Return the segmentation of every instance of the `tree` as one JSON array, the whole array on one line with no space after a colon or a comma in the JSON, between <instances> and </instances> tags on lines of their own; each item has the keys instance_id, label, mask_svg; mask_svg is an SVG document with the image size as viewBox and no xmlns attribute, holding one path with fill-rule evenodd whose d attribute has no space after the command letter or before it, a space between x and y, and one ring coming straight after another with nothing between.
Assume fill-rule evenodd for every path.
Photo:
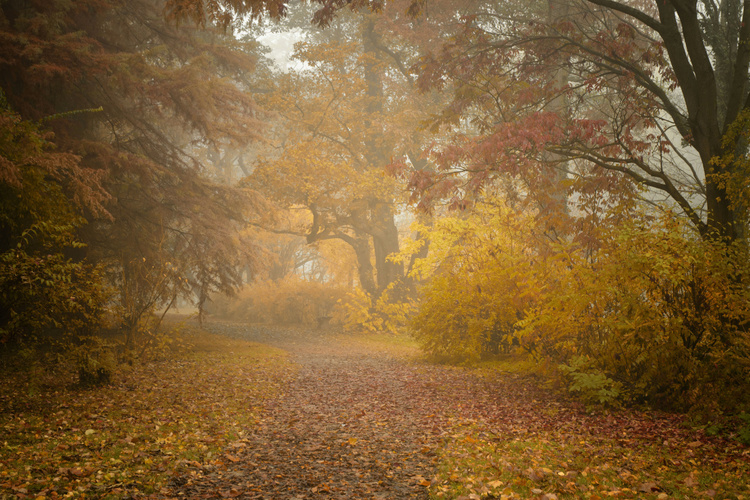
<instances>
[{"instance_id":1,"label":"tree","mask_svg":"<svg viewBox=\"0 0 750 500\"><path fill-rule=\"evenodd\" d=\"M55 330L67 340L78 340L91 333L102 321L108 291L100 279L101 270L74 257L85 246L77 237L76 230L84 223L80 213L85 209L102 213L107 194L101 186L101 175L80 165L80 157L55 151L38 124L23 120L8 108L0 91L0 235L0 346L15 346L33 341L36 337Z\"/></svg>"},{"instance_id":2,"label":"tree","mask_svg":"<svg viewBox=\"0 0 750 500\"><path fill-rule=\"evenodd\" d=\"M486 1L464 16L452 39L441 51L428 54L419 67L423 86L429 89L452 81L456 86L454 101L442 118L442 123L457 123L460 117L473 116L478 134L461 134L456 145L440 149L438 157L444 174L461 172L462 186L476 191L500 170L527 177L530 192L538 191L536 183L555 176L543 175L544 169L564 167L573 192L598 194L585 197L591 211L600 203L613 202L624 190L647 189L649 201L679 208L703 237L718 237L731 242L744 234L745 217L728 194L727 177L732 177L736 165L716 162L716 158L744 149L742 141L721 141L747 107L750 27L739 19L750 19L748 3L686 0L671 0L652 5L608 0L571 1L564 14L541 17L548 3L532 3L530 8L537 16L510 16L502 5ZM567 103L564 111L551 104L564 95ZM559 81L560 70L567 74L564 82Z\"/></svg>"},{"instance_id":3,"label":"tree","mask_svg":"<svg viewBox=\"0 0 750 500\"><path fill-rule=\"evenodd\" d=\"M591 0L578 2L536 2L520 5L495 2L467 2L452 10L455 20L430 20L429 2L421 19L449 37L436 49L428 50L414 69L423 88L451 91L452 101L431 123L452 130L452 138L435 142L431 156L437 169L411 168L410 188L425 204L459 197L456 207L469 208L455 221L440 221L430 233L434 248L425 262L439 262L421 290L423 295L413 327L425 347L438 354L478 356L497 325L512 342L588 401L639 400L679 409L698 408L735 412L746 410L748 289L746 228L748 200L747 168L748 72L746 4L668 1L653 4ZM508 209L529 218L520 231L513 227L491 234ZM483 207L499 193L504 205L488 215ZM482 213L488 221L463 233L454 229L468 227ZM507 240L518 236L522 251L509 252Z\"/></svg>"},{"instance_id":4,"label":"tree","mask_svg":"<svg viewBox=\"0 0 750 500\"><path fill-rule=\"evenodd\" d=\"M295 57L306 64L308 68L279 76L279 90L264 104L282 114L286 130L282 142L283 153L258 163L248 181L251 186L268 194L286 208L295 206L304 207L311 213L311 222L304 232L309 243L330 239L340 239L350 245L357 257L360 284L369 294L378 295L392 283L404 278L402 266L387 257L399 251L399 236L395 218L402 205L400 190L394 178L385 176L386 168L395 158L419 150L418 121L427 116L419 106L430 101L428 97L419 98L413 91L411 76L403 71L409 63L399 55L401 41L394 39L385 42L377 18L365 13L355 13L341 18L338 24L317 35L318 39L300 44Z\"/></svg>"},{"instance_id":5,"label":"tree","mask_svg":"<svg viewBox=\"0 0 750 500\"><path fill-rule=\"evenodd\" d=\"M36 3L23 1L4 3L2 10L2 52L0 83L14 109L27 121L56 117L45 122L55 133L53 141L59 151L75 155L86 172L96 172L107 197L98 207L85 207L81 214L89 221L76 230L87 246L76 258L106 266L109 281L117 286L122 319L132 343L141 317L158 306L168 306L179 295L194 299L200 308L212 291L229 291L239 283L239 264L254 253L254 247L238 237L239 222L248 206L248 194L233 187L214 183L205 175L200 153L209 145L215 148L238 147L258 138L263 115L252 99L252 72L257 55L257 44L241 41L209 24L200 29L190 22L177 25L164 20L165 3L155 0L111 2ZM88 108L101 108L98 113L75 113Z\"/></svg>"}]
</instances>

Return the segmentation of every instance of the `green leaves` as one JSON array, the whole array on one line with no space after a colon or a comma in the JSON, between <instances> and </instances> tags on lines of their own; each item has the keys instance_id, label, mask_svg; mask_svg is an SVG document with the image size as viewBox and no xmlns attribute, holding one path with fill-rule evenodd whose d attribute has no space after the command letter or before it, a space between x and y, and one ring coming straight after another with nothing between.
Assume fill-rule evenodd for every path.
<instances>
[{"instance_id":1,"label":"green leaves","mask_svg":"<svg viewBox=\"0 0 750 500\"><path fill-rule=\"evenodd\" d=\"M559 365L559 369L571 380L568 386L569 391L579 393L584 402L591 403L595 403L606 406L617 406L620 402L624 395L621 383L616 382L608 377L598 369L592 369L587 359L581 356L571 358L569 364L563 364Z\"/></svg>"}]
</instances>

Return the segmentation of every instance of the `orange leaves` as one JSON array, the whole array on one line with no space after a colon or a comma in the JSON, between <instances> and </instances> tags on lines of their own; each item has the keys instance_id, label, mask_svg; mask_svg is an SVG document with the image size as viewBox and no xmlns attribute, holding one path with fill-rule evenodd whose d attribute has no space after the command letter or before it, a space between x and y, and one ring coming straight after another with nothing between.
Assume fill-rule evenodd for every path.
<instances>
[{"instance_id":1,"label":"orange leaves","mask_svg":"<svg viewBox=\"0 0 750 500\"><path fill-rule=\"evenodd\" d=\"M164 7L164 11L168 19L175 23L189 21L204 27L211 24L215 24L225 29L244 20L248 16L252 19L259 19L265 16L276 19L284 15L286 11L286 0L246 0L242 1L230 0L167 0Z\"/></svg>"},{"instance_id":2,"label":"orange leaves","mask_svg":"<svg viewBox=\"0 0 750 500\"><path fill-rule=\"evenodd\" d=\"M0 423L4 430L4 466L0 472L0 495L42 492L48 498L76 494L82 490L94 496L152 494L161 489L181 466L237 459L237 447L220 456L216 453L230 440L244 432L255 420L257 407L276 390L293 371L282 352L270 348L190 330L189 336L195 347L191 352L172 352L169 359L134 367L118 374L113 385L93 390L71 390L68 376L48 379L39 395L28 390L23 376L11 376L0 388L0 401L14 401L0 412Z\"/></svg>"}]
</instances>

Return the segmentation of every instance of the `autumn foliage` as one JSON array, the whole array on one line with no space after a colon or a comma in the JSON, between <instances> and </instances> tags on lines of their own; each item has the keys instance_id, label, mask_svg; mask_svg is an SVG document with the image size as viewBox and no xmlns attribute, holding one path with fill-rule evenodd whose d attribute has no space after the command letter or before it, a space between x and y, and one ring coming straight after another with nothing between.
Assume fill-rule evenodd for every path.
<instances>
[{"instance_id":1,"label":"autumn foliage","mask_svg":"<svg viewBox=\"0 0 750 500\"><path fill-rule=\"evenodd\" d=\"M539 363L540 369L590 402L605 403L645 401L664 408L688 409L707 406L738 412L748 405L745 388L750 358L746 326L749 318L748 273L744 248L703 241L693 235L685 220L671 214L634 216L629 222L597 231L595 247L587 240L550 243L532 216L517 216L501 203L481 204L473 213L440 220L428 234L432 253L415 268L416 273L430 272L422 289L420 307L412 324L418 340L428 352L445 359L478 359L500 353L525 352Z\"/></svg>"},{"instance_id":2,"label":"autumn foliage","mask_svg":"<svg viewBox=\"0 0 750 500\"><path fill-rule=\"evenodd\" d=\"M0 345L17 344L33 344L41 332L55 331L63 342L79 341L95 333L101 324L109 293L103 281L101 268L74 257L86 247L76 232L85 222L80 214L83 209L102 210L102 201L108 197L100 185L101 175L80 165L80 158L74 155L57 152L36 123L23 120L6 106L0 109L0 190L1 196L0 296Z\"/></svg>"},{"instance_id":3,"label":"autumn foliage","mask_svg":"<svg viewBox=\"0 0 750 500\"><path fill-rule=\"evenodd\" d=\"M194 302L200 310L211 292L230 292L239 283L239 269L253 260L254 246L239 235L240 223L251 197L241 190L214 182L198 158L205 145L245 144L257 137L259 111L242 88L242 74L254 67L253 47L212 28L170 24L164 17L162 2L109 2L35 3L19 2L3 6L0 16L2 29L0 165L3 311L0 326L3 344L11 349L33 338L72 333L76 337L101 334L103 314L126 336L128 349L140 350L153 332L150 317L157 308L169 308L178 298Z\"/></svg>"},{"instance_id":4,"label":"autumn foliage","mask_svg":"<svg viewBox=\"0 0 750 500\"><path fill-rule=\"evenodd\" d=\"M646 4L605 0L530 2L319 1L300 18L286 1L256 0L88 0L79 2L10 2L1 9L0 112L0 341L12 351L39 337L64 339L76 359L93 368L110 345L97 337L109 327L121 335L131 356L159 342L157 314L181 303L241 321L316 324L332 321L352 331L412 333L427 352L446 360L475 360L522 353L538 363L538 369L592 404L648 403L663 407L735 413L748 410L750 283L748 261L748 83L750 16L737 1L720 13L696 9L684 0ZM232 27L263 18L279 21L277 28L307 33L293 54L297 66L277 71L254 37L261 27L239 35Z\"/></svg>"},{"instance_id":5,"label":"autumn foliage","mask_svg":"<svg viewBox=\"0 0 750 500\"><path fill-rule=\"evenodd\" d=\"M210 313L217 318L253 323L305 325L318 327L329 323L333 311L338 301L344 297L346 291L342 287L314 281L301 280L293 275L278 281L257 281L248 285L231 297L216 297L210 307Z\"/></svg>"}]
</instances>

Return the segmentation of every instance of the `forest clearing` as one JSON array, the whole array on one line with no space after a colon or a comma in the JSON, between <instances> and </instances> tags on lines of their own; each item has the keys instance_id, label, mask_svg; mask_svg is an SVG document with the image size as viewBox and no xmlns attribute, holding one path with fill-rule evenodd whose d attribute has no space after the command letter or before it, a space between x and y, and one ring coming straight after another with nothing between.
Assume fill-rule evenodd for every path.
<instances>
[{"instance_id":1,"label":"forest clearing","mask_svg":"<svg viewBox=\"0 0 750 500\"><path fill-rule=\"evenodd\" d=\"M33 388L28 381L6 380L0 393L3 451L0 492L4 498L131 498L362 499L441 498L451 499L676 498L750 499L750 450L735 441L713 435L675 414L627 410L587 411L582 405L543 389L521 374L503 371L503 365L468 368L427 363L413 342L384 335L348 335L305 328L278 327L216 322L199 331L198 324L182 325L171 347L151 362L118 375L109 387L93 390L71 389L70 380L55 374L38 374Z\"/></svg>"},{"instance_id":2,"label":"forest clearing","mask_svg":"<svg viewBox=\"0 0 750 500\"><path fill-rule=\"evenodd\" d=\"M750 0L0 0L0 498L302 498L589 499L617 498L750 500ZM195 314L181 323L172 316L181 311Z\"/></svg>"}]
</instances>

